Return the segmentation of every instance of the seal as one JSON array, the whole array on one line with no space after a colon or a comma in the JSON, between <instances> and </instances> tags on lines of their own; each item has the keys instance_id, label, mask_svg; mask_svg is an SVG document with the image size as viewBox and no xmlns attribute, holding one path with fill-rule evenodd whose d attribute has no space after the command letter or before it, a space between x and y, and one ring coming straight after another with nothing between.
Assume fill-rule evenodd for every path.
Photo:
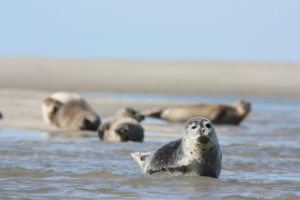
<instances>
[{"instance_id":1,"label":"seal","mask_svg":"<svg viewBox=\"0 0 300 200\"><path fill-rule=\"evenodd\" d=\"M69 130L73 131L78 130L91 130L96 131L101 122L97 114L86 104L80 101L72 101L68 103L63 104L57 100L51 98L47 98L42 105L43 110L48 114L47 118L49 119L50 123L55 125L65 130Z\"/></svg>"},{"instance_id":2,"label":"seal","mask_svg":"<svg viewBox=\"0 0 300 200\"><path fill-rule=\"evenodd\" d=\"M115 113L115 116L124 116L132 118L138 121L139 122L143 121L145 117L141 114L140 113L139 111L133 108L129 107L124 107L126 108L123 108L119 110Z\"/></svg>"},{"instance_id":3,"label":"seal","mask_svg":"<svg viewBox=\"0 0 300 200\"><path fill-rule=\"evenodd\" d=\"M185 122L189 119L195 117L203 117L209 119L212 123L217 124L228 124L239 125L242 120L247 116L251 109L251 105L249 101L245 100L239 100L232 105L216 104L201 104L189 105L173 106L165 108L157 108L149 110L142 112L143 115L158 118L164 119L170 122Z\"/></svg>"},{"instance_id":4,"label":"seal","mask_svg":"<svg viewBox=\"0 0 300 200\"><path fill-rule=\"evenodd\" d=\"M78 94L73 92L68 92L60 91L62 92L58 92L51 94L49 98L59 101L61 104L65 104L74 101L79 101L84 103L88 105L84 99ZM42 113L44 121L48 124L51 124L51 121L48 116L50 115L51 109L49 110L47 106L44 106L43 102L41 106L42 110Z\"/></svg>"},{"instance_id":5,"label":"seal","mask_svg":"<svg viewBox=\"0 0 300 200\"><path fill-rule=\"evenodd\" d=\"M153 152L140 153L140 152L130 154L137 162L145 173L151 174L159 172L180 172L184 173L194 172L201 176L206 176L215 178L219 178L221 171L221 165L222 157L217 136L213 126L209 120L201 117L191 119L185 124L182 139L172 141L162 146Z\"/></svg>"},{"instance_id":6,"label":"seal","mask_svg":"<svg viewBox=\"0 0 300 200\"><path fill-rule=\"evenodd\" d=\"M132 108L122 108L116 112L115 116L111 117L106 120L99 126L98 130L98 134L100 141L121 142L130 141L143 142L144 134L144 130L140 124L138 123L141 122L144 118L144 116L140 114L140 112Z\"/></svg>"}]
</instances>

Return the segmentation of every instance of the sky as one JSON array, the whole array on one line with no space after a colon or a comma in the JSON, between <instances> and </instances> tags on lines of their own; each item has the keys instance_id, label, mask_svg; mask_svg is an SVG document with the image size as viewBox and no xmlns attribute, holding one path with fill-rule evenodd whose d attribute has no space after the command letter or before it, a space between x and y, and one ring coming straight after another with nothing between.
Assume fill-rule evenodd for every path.
<instances>
[{"instance_id":1,"label":"sky","mask_svg":"<svg viewBox=\"0 0 300 200\"><path fill-rule=\"evenodd\" d=\"M45 57L107 59L149 60L178 60L213 61L240 61L293 62L300 63L300 0L160 0L153 0L149 1L141 0L36 0L0 0L0 57Z\"/></svg>"}]
</instances>

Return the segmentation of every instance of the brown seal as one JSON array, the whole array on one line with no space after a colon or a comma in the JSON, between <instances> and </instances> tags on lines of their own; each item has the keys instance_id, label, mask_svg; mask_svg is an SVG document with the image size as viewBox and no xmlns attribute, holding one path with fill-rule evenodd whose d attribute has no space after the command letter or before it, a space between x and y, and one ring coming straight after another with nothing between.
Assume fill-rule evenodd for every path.
<instances>
[{"instance_id":1,"label":"brown seal","mask_svg":"<svg viewBox=\"0 0 300 200\"><path fill-rule=\"evenodd\" d=\"M144 137L144 130L140 124L138 123L144 119L144 116L139 113L140 112L132 108L123 108L116 112L115 116L111 117L106 120L99 126L98 131L98 135L101 141L113 141L117 142L124 141L133 141L142 142Z\"/></svg>"},{"instance_id":2,"label":"brown seal","mask_svg":"<svg viewBox=\"0 0 300 200\"><path fill-rule=\"evenodd\" d=\"M43 111L48 114L47 118L49 119L50 123L55 125L65 130L91 130L96 131L100 123L100 119L98 116L87 104L80 101L72 101L68 103L63 104L57 100L50 98L48 98L43 102L42 107Z\"/></svg>"},{"instance_id":3,"label":"brown seal","mask_svg":"<svg viewBox=\"0 0 300 200\"><path fill-rule=\"evenodd\" d=\"M62 104L66 104L73 101L79 101L84 103L88 105L84 99L78 94L73 92L68 92L60 91L62 92L58 92L51 94L49 98L59 101ZM51 121L48 116L49 116L49 112L51 112L51 110L50 110L42 104L41 109L42 107L42 112L44 121L48 124L51 124Z\"/></svg>"},{"instance_id":4,"label":"brown seal","mask_svg":"<svg viewBox=\"0 0 300 200\"><path fill-rule=\"evenodd\" d=\"M185 122L190 119L196 117L203 117L209 119L212 123L217 124L233 124L237 125L244 119L251 109L251 105L249 101L245 100L239 100L232 105L216 104L201 104L189 105L173 106L165 108L159 108L148 110L141 113L147 116L164 119L170 122Z\"/></svg>"},{"instance_id":5,"label":"brown seal","mask_svg":"<svg viewBox=\"0 0 300 200\"><path fill-rule=\"evenodd\" d=\"M125 107L127 108L123 108L119 110L115 113L115 116L124 116L132 118L138 121L138 122L142 122L140 121L144 120L145 117L142 115L141 115L139 111L135 109L130 107Z\"/></svg>"}]
</instances>

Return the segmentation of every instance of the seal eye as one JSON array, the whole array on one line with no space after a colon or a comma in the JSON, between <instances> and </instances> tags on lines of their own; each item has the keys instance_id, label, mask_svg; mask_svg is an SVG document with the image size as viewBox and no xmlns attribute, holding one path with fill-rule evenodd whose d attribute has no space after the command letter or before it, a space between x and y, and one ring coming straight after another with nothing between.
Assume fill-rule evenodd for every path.
<instances>
[{"instance_id":1,"label":"seal eye","mask_svg":"<svg viewBox=\"0 0 300 200\"><path fill-rule=\"evenodd\" d=\"M209 124L204 125L208 128L211 128L211 125Z\"/></svg>"},{"instance_id":2,"label":"seal eye","mask_svg":"<svg viewBox=\"0 0 300 200\"><path fill-rule=\"evenodd\" d=\"M134 115L137 113L135 111L131 111L131 114Z\"/></svg>"},{"instance_id":3,"label":"seal eye","mask_svg":"<svg viewBox=\"0 0 300 200\"><path fill-rule=\"evenodd\" d=\"M190 128L195 129L197 128L197 126L193 126Z\"/></svg>"}]
</instances>

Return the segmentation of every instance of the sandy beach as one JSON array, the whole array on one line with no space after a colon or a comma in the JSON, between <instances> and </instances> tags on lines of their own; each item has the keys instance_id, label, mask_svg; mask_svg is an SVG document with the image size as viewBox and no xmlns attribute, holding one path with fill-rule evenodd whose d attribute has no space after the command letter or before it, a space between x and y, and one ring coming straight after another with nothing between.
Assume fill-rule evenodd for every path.
<instances>
[{"instance_id":1,"label":"sandy beach","mask_svg":"<svg viewBox=\"0 0 300 200\"><path fill-rule=\"evenodd\" d=\"M54 91L70 91L143 93L168 94L238 95L271 96L280 97L300 97L300 64L251 63L225 63L193 62L115 61L77 60L30 58L0 58L0 110L5 118L0 121L1 127L33 129L45 131L54 131L59 129L43 123L40 106L41 102ZM126 106L130 106L142 110L154 107L160 107L178 103L165 101L129 100L114 98L99 98L85 97L90 104L101 117L106 117L114 114L116 110Z\"/></svg>"}]
</instances>

